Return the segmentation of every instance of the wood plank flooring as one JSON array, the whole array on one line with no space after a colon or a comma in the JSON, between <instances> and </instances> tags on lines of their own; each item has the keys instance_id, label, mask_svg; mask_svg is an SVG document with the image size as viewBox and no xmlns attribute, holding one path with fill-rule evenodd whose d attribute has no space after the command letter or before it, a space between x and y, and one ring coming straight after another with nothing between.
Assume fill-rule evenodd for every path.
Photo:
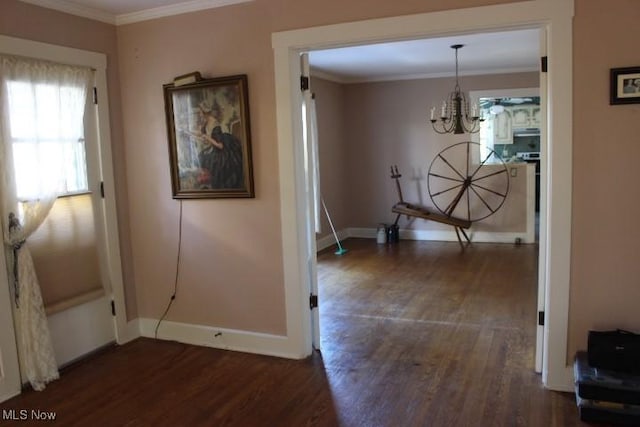
<instances>
[{"instance_id":1,"label":"wood plank flooring","mask_svg":"<svg viewBox=\"0 0 640 427\"><path fill-rule=\"evenodd\" d=\"M50 384L44 392L28 391L0 406L0 426L44 425L38 420L11 421L7 415L33 410L54 411L57 420L49 425L76 426L359 426L373 427L400 426L581 426L572 394L552 392L542 388L539 375L533 373L536 305L536 247L528 246L475 244L462 251L457 243L403 241L395 245L377 245L374 240L350 239L342 245L350 251L340 257L327 250L319 255L320 307L323 351L305 360L288 360L144 339L103 351L65 370L60 380Z\"/></svg>"}]
</instances>

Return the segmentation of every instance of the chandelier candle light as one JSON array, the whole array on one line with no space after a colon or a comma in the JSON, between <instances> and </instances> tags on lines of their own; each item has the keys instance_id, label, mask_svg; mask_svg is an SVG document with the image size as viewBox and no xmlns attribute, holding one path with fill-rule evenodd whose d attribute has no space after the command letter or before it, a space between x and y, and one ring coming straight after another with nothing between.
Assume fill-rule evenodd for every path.
<instances>
[{"instance_id":1,"label":"chandelier candle light","mask_svg":"<svg viewBox=\"0 0 640 427\"><path fill-rule=\"evenodd\" d=\"M456 81L454 91L450 93L448 99L443 101L439 118L435 118L436 107L431 107L430 120L434 130L440 134L452 133L456 134L471 133L477 133L480 129L480 124L484 119L480 118L479 110L479 106L475 103L471 105L471 111L469 111L469 103L465 95L460 89L458 79L458 50L465 45L459 44L455 44L450 47L455 50L455 73Z\"/></svg>"}]
</instances>

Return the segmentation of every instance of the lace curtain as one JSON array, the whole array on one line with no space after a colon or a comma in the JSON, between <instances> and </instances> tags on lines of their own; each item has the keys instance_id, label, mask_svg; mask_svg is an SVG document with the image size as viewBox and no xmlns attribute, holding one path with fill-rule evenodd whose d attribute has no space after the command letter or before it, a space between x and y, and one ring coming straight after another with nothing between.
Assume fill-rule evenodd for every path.
<instances>
[{"instance_id":1,"label":"lace curtain","mask_svg":"<svg viewBox=\"0 0 640 427\"><path fill-rule=\"evenodd\" d=\"M83 122L87 91L92 80L92 69L77 67L18 57L0 55L0 172L0 215L14 303L14 316L21 370L35 390L43 390L47 383L59 377L41 294L27 240L47 216L59 193L66 191L64 162L68 154L63 141L78 141L84 138Z\"/></svg>"}]
</instances>

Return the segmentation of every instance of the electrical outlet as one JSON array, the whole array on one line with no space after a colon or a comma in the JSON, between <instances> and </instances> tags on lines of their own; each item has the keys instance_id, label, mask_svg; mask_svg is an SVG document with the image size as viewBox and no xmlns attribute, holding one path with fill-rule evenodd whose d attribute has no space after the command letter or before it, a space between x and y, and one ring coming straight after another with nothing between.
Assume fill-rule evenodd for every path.
<instances>
[{"instance_id":1,"label":"electrical outlet","mask_svg":"<svg viewBox=\"0 0 640 427\"><path fill-rule=\"evenodd\" d=\"M518 169L516 168L510 168L510 173L511 177L517 177Z\"/></svg>"}]
</instances>

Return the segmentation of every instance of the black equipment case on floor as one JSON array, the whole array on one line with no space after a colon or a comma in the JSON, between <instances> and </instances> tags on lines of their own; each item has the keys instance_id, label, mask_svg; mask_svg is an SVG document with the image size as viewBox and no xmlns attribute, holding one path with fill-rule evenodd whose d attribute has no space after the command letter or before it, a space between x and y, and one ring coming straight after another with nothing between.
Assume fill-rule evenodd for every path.
<instances>
[{"instance_id":1,"label":"black equipment case on floor","mask_svg":"<svg viewBox=\"0 0 640 427\"><path fill-rule=\"evenodd\" d=\"M586 352L577 352L574 366L574 371L577 403L582 421L604 423L610 423L618 425L640 426L640 376L628 374L610 370L605 370L591 367L588 363L588 357Z\"/></svg>"}]
</instances>

